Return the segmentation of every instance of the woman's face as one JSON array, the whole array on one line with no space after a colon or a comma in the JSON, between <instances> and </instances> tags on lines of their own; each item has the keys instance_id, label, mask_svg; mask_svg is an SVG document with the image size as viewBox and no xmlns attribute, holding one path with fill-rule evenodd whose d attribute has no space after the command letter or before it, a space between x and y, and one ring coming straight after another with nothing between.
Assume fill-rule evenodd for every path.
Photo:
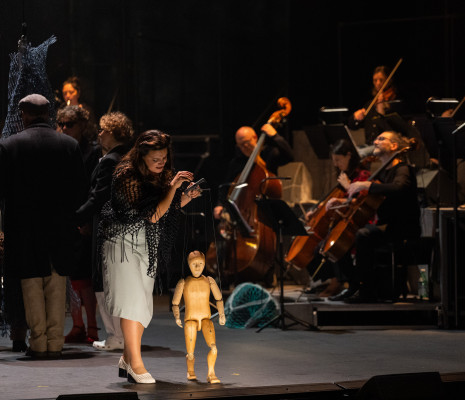
<instances>
[{"instance_id":1,"label":"woman's face","mask_svg":"<svg viewBox=\"0 0 465 400\"><path fill-rule=\"evenodd\" d=\"M111 150L112 140L112 132L103 128L99 130L98 139L102 148L103 152L106 154L107 152Z\"/></svg>"},{"instance_id":2,"label":"woman's face","mask_svg":"<svg viewBox=\"0 0 465 400\"><path fill-rule=\"evenodd\" d=\"M332 158L333 164L336 168L343 172L347 172L349 167L350 157L351 159L351 154L350 152L346 155L332 154Z\"/></svg>"},{"instance_id":3,"label":"woman's face","mask_svg":"<svg viewBox=\"0 0 465 400\"><path fill-rule=\"evenodd\" d=\"M373 85L376 91L379 91L386 80L386 76L385 74L381 72L378 72L373 75Z\"/></svg>"},{"instance_id":4,"label":"woman's face","mask_svg":"<svg viewBox=\"0 0 465 400\"><path fill-rule=\"evenodd\" d=\"M62 119L64 120L58 122L59 127L60 127L62 132L80 142L82 137L82 127L80 123L76 121L71 121L66 119Z\"/></svg>"},{"instance_id":5,"label":"woman's face","mask_svg":"<svg viewBox=\"0 0 465 400\"><path fill-rule=\"evenodd\" d=\"M72 84L68 83L63 86L62 91L63 97L67 105L75 105L79 105L79 92L78 90L74 88ZM68 103L69 100L69 104Z\"/></svg>"},{"instance_id":6,"label":"woman's face","mask_svg":"<svg viewBox=\"0 0 465 400\"><path fill-rule=\"evenodd\" d=\"M142 157L147 167L152 173L159 174L162 172L167 161L168 150L166 148L159 150L150 150L149 153Z\"/></svg>"}]
</instances>

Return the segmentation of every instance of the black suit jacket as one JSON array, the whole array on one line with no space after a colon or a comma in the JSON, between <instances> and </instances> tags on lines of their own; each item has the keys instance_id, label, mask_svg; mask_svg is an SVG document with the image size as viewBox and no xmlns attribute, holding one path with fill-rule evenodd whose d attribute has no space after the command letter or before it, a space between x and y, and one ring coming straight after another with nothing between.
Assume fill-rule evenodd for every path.
<instances>
[{"instance_id":1,"label":"black suit jacket","mask_svg":"<svg viewBox=\"0 0 465 400\"><path fill-rule=\"evenodd\" d=\"M24 278L43 277L51 274L51 265L61 275L69 275L73 270L75 243L79 236L76 228L75 211L85 198L87 192L85 171L80 150L77 141L64 134L58 133L45 123L35 123L23 131L0 142L0 196L4 201L5 263L5 273L11 277Z\"/></svg>"},{"instance_id":2,"label":"black suit jacket","mask_svg":"<svg viewBox=\"0 0 465 400\"><path fill-rule=\"evenodd\" d=\"M92 223L92 279L95 292L103 292L102 272L99 267L100 264L97 259L97 230L100 211L105 203L110 200L111 194L111 187L113 172L124 154L129 150L127 146L120 145L114 148L101 158L99 163L95 168L91 176L91 184L87 200L77 211L77 221L80 227L88 223Z\"/></svg>"}]
</instances>

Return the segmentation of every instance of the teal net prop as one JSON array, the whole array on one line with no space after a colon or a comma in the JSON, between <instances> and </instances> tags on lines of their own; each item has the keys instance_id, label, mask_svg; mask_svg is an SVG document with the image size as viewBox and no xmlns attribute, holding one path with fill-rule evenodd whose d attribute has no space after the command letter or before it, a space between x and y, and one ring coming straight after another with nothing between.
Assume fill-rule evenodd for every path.
<instances>
[{"instance_id":1,"label":"teal net prop","mask_svg":"<svg viewBox=\"0 0 465 400\"><path fill-rule=\"evenodd\" d=\"M242 329L254 327L262 327L273 318L279 314L279 306L276 300L271 296L269 292L259 285L250 283L242 283L236 287L232 294L228 298L225 303L226 326L229 328Z\"/></svg>"}]
</instances>

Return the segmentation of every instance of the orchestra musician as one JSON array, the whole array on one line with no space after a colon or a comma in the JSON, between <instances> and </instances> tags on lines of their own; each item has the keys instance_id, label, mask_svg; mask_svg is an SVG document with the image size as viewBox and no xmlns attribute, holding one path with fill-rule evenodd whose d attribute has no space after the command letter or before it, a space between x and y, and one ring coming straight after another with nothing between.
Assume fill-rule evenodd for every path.
<instances>
[{"instance_id":1,"label":"orchestra musician","mask_svg":"<svg viewBox=\"0 0 465 400\"><path fill-rule=\"evenodd\" d=\"M371 144L376 137L378 135L382 132L382 128L380 128L376 122L380 118L392 111L390 102L398 98L397 89L391 79L384 89L382 93L377 97L375 105L367 112L367 108L371 102L367 102L364 107L356 111L349 117L348 124L350 129L356 129L365 128L365 138L366 144ZM376 67L374 70L372 78L373 82L371 93L373 97L379 92L391 72L389 67L381 65Z\"/></svg>"},{"instance_id":2,"label":"orchestra musician","mask_svg":"<svg viewBox=\"0 0 465 400\"><path fill-rule=\"evenodd\" d=\"M377 210L375 221L359 229L355 238L355 257L354 278L349 283L349 288L342 292L335 300L343 300L348 303L367 302L374 302L381 300L379 290L376 284L376 275L373 267L376 250L390 243L396 243L408 239L419 238L421 233L420 220L420 209L417 196L417 186L414 168L401 159L396 157L390 163L389 161L396 152L407 146L407 140L395 131L384 131L375 139L373 154L384 164L389 163L378 176L376 181L360 181L351 183L348 189L348 194L350 198L362 191L368 191L369 194L386 196ZM336 199L334 203L341 202L344 200Z\"/></svg>"},{"instance_id":3,"label":"orchestra musician","mask_svg":"<svg viewBox=\"0 0 465 400\"><path fill-rule=\"evenodd\" d=\"M365 181L370 177L370 171L364 166L354 148L348 140L344 139L340 139L333 144L330 149L332 161L336 171L338 185L346 192L352 182ZM347 280L346 276L352 274L353 268L352 258L349 251L339 262L335 263L327 260L325 266L318 272L319 278L323 281L330 279L329 285L324 290L319 293L319 297L329 297L339 294L343 289L343 283ZM322 260L321 254L315 254L315 256L306 268L312 277ZM326 203L325 207L329 209L336 199L331 197ZM308 222L316 210L312 210L305 215ZM315 250L318 253L319 247ZM323 206L323 201L319 206ZM313 292L308 290L310 294Z\"/></svg>"},{"instance_id":4,"label":"orchestra musician","mask_svg":"<svg viewBox=\"0 0 465 400\"><path fill-rule=\"evenodd\" d=\"M276 196L280 191L281 185L276 182L265 185L263 194L260 181L266 177L268 173L276 175L278 167L293 161L293 152L286 140L280 135L271 123L279 123L283 115L287 115L290 109L290 104L287 99L281 98L278 103L284 111L278 111L274 113L268 122L261 127L262 133L259 140L254 129L248 126L243 126L236 131L235 138L237 147L234 158L230 161L226 175L227 183L220 186L218 197L218 205L213 209L213 214L218 223L219 232L224 239L217 242L207 253L207 260L218 259L218 265L224 265L224 279L254 281L260 280L267 286L272 286L274 278L274 270L273 263L275 251L273 232L267 227L255 218L257 207L253 200L258 195L262 194ZM228 189L234 190L232 184L243 178L244 173L249 174L246 179L247 184L238 201L239 208L246 212L247 223L253 224L256 233L251 241L257 241L251 253L248 241L243 239L240 233L238 237L232 234L229 210L224 210L224 206L228 203L231 193ZM258 143L263 143L259 155L257 149ZM253 161L251 171L247 171ZM279 116L273 116L279 112Z\"/></svg>"},{"instance_id":5,"label":"orchestra musician","mask_svg":"<svg viewBox=\"0 0 465 400\"><path fill-rule=\"evenodd\" d=\"M260 154L261 158L265 161L267 169L276 175L278 167L286 164L294 160L293 152L288 142L277 131L270 123L266 123L261 127L261 131L266 133L266 139ZM254 129L248 126L243 126L235 133L236 150L234 158L230 161L226 176L226 182L231 182L240 174L257 144L257 135ZM228 187L223 187L219 189L218 200L218 204L214 209L214 218L220 220L224 202L227 196Z\"/></svg>"}]
</instances>

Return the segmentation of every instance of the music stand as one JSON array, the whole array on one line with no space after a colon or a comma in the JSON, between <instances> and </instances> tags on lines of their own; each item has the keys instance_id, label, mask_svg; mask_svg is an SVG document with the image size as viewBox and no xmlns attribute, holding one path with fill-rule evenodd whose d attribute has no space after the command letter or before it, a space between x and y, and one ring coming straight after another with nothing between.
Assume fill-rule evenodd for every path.
<instances>
[{"instance_id":1,"label":"music stand","mask_svg":"<svg viewBox=\"0 0 465 400\"><path fill-rule=\"evenodd\" d=\"M454 313L456 328L459 324L459 311L458 294L459 290L458 281L458 227L459 223L457 183L457 158L465 158L464 142L465 138L460 135L464 132L465 123L457 127L453 118L444 118L440 117L434 119L433 124L440 147L439 151L443 154L439 161L440 166L442 165L445 170L452 175L452 179L453 183L452 188L453 210L454 214L454 234L453 238L454 244L453 261L454 287ZM436 211L438 215L439 207ZM448 156L444 157L445 153Z\"/></svg>"},{"instance_id":2,"label":"music stand","mask_svg":"<svg viewBox=\"0 0 465 400\"><path fill-rule=\"evenodd\" d=\"M310 324L297 318L286 311L284 307L284 272L283 235L294 236L307 236L308 234L300 221L289 207L283 200L279 199L262 198L256 200L258 210L258 214L260 221L271 228L276 232L278 241L279 278L280 282L280 314L276 316L259 329L258 332L278 320L281 329L284 330L291 326L299 324L309 329L313 328ZM286 327L285 321L285 318L295 321Z\"/></svg>"}]
</instances>

